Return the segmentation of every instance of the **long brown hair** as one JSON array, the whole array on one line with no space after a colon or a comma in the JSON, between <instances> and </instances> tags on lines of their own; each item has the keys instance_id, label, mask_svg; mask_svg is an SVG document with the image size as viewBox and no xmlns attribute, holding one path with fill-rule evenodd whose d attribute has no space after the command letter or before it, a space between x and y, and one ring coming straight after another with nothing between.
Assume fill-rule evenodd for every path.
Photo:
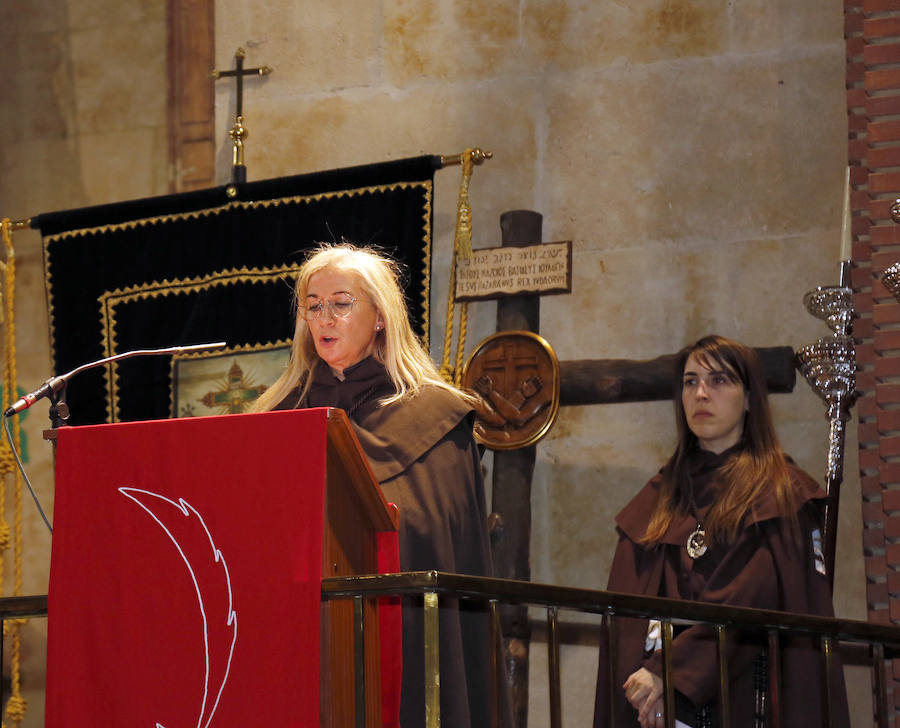
<instances>
[{"instance_id":1,"label":"long brown hair","mask_svg":"<svg viewBox=\"0 0 900 728\"><path fill-rule=\"evenodd\" d=\"M660 543L673 519L688 514L691 489L689 470L689 453L698 446L698 439L688 425L682 398L684 367L691 354L705 367L722 370L742 385L748 397L748 407L744 421L741 450L721 467L719 474L724 487L704 520L704 525L708 538L713 542L734 542L742 520L754 503L763 498L769 488L773 488L779 514L796 521L796 503L786 460L773 426L763 367L755 351L739 343L717 335L709 335L683 349L677 358L674 396L678 441L675 451L662 469L662 482L656 507L642 542L652 544Z\"/></svg>"}]
</instances>

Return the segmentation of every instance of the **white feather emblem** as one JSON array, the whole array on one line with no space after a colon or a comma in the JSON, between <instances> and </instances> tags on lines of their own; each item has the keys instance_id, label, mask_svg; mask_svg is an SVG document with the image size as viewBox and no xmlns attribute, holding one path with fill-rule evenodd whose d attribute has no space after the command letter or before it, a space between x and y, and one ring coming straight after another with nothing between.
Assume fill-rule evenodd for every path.
<instances>
[{"instance_id":1,"label":"white feather emblem","mask_svg":"<svg viewBox=\"0 0 900 728\"><path fill-rule=\"evenodd\" d=\"M191 505L179 497L177 502L158 494L137 488L119 487L118 491L142 508L162 529L175 546L189 572L199 605L202 619L205 666L203 694L197 724L197 728L208 728L217 708L229 674L237 636L237 614L234 609L229 571L222 553L216 546L203 518ZM176 519L187 518L194 516L206 535L214 564L221 564L227 590L227 606L210 604L204 593L203 585L198 577L194 564L200 565L200 559L206 560L210 553L186 553L186 547L181 544L173 532L180 526ZM227 653L227 659L220 665L211 657L210 640L224 640L224 649L212 650L213 655ZM156 728L166 728L161 724L156 722Z\"/></svg>"}]
</instances>

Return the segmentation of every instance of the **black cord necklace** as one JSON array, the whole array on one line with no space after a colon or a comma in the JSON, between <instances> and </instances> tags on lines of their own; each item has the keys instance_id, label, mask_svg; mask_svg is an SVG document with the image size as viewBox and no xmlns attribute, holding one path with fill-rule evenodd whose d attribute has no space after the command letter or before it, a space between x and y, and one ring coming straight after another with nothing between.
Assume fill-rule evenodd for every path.
<instances>
[{"instance_id":1,"label":"black cord necklace","mask_svg":"<svg viewBox=\"0 0 900 728\"><path fill-rule=\"evenodd\" d=\"M697 559L707 552L707 548L706 535L702 523L697 515L697 511L693 493L693 482L690 474L688 474L689 496L689 505L690 513L697 522L697 524L695 528L688 537L686 544L687 553L693 559Z\"/></svg>"}]
</instances>

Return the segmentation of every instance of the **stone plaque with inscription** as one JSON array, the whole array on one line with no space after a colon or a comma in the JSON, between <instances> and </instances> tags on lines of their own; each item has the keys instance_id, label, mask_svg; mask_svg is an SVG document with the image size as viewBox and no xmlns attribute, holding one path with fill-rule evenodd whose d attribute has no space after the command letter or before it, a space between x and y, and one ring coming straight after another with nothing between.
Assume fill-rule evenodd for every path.
<instances>
[{"instance_id":1,"label":"stone plaque with inscription","mask_svg":"<svg viewBox=\"0 0 900 728\"><path fill-rule=\"evenodd\" d=\"M468 301L520 295L571 293L571 241L520 246L508 246L475 250L471 257L457 261L455 301Z\"/></svg>"}]
</instances>

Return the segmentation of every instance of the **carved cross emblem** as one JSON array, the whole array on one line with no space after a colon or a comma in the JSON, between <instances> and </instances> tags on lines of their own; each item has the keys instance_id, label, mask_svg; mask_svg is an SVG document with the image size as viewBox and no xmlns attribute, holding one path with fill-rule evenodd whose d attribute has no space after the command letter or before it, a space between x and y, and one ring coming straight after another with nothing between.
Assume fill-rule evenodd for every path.
<instances>
[{"instance_id":1,"label":"carved cross emblem","mask_svg":"<svg viewBox=\"0 0 900 728\"><path fill-rule=\"evenodd\" d=\"M546 434L555 419L559 404L559 367L554 352L547 342L538 335L524 331L501 332L488 338L477 347L466 365L463 375L463 387L477 395L475 435L480 442L493 449L512 449L533 444Z\"/></svg>"}]
</instances>

